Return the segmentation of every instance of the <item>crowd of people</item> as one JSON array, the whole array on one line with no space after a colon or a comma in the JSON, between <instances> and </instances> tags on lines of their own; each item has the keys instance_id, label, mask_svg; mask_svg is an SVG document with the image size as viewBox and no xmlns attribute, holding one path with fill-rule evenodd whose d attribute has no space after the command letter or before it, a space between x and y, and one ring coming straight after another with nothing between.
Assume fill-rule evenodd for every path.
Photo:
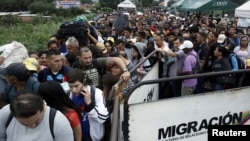
<instances>
[{"instance_id":1,"label":"crowd of people","mask_svg":"<svg viewBox=\"0 0 250 141\"><path fill-rule=\"evenodd\" d=\"M159 78L168 77L173 77L213 72L232 70L239 70L238 65L237 56L244 64L244 70L248 64L246 59L250 59L249 41L250 33L250 27L245 30L237 28L237 20L231 22L225 17L219 20L199 15L186 16L170 15L166 12L160 11L158 12L147 11L139 15L132 13L128 16L128 24L123 27L123 23L120 24L122 31L116 29L114 25L119 14L115 13L105 13L101 14L92 21L88 21L98 36L98 39L92 36L87 28L86 37L90 41L86 44L79 44L80 41L74 36L62 39L56 34L52 35L48 35L48 43L44 49L39 51L27 50L28 56L21 61L14 61L7 66L0 69L0 116L0 140L39 140L42 138L47 141L106 141L109 137L109 130L106 125L111 121L110 115L112 111L109 111L106 104L113 86L116 94L119 98L121 104L128 93L131 87L142 80L144 76L148 73L156 62L159 62ZM176 97L197 94L209 91L214 91L250 85L245 81L248 76L246 72L239 75L232 74L212 77L203 77L181 80L173 80L168 82L160 83L160 90L159 97L163 98ZM51 126L52 108L57 110L52 127ZM0 65L5 61L6 57L0 56ZM139 63L142 63L132 73L131 70ZM148 58L147 55L156 50L156 52ZM116 83L121 79L123 79L122 83Z\"/></svg>"}]
</instances>

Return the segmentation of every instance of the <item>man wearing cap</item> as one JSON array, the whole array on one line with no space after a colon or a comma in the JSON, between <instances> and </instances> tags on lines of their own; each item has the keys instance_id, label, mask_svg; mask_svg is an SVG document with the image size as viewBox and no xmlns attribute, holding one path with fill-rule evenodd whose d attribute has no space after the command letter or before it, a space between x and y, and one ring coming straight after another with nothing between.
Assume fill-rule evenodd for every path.
<instances>
[{"instance_id":1,"label":"man wearing cap","mask_svg":"<svg viewBox=\"0 0 250 141\"><path fill-rule=\"evenodd\" d=\"M233 50L235 47L235 43L230 40L225 34L220 34L218 35L217 44L220 46L228 46L229 48Z\"/></svg>"},{"instance_id":2,"label":"man wearing cap","mask_svg":"<svg viewBox=\"0 0 250 141\"><path fill-rule=\"evenodd\" d=\"M23 63L12 63L5 68L1 70L1 74L4 75L5 78L8 83L6 87L5 88L5 92L3 98L3 100L6 104L10 102L17 93L21 93L22 92L31 90L37 92L40 84L37 80L36 82L35 80L30 78L29 73L27 69Z\"/></svg>"},{"instance_id":3,"label":"man wearing cap","mask_svg":"<svg viewBox=\"0 0 250 141\"><path fill-rule=\"evenodd\" d=\"M193 50L193 43L191 41L187 40L185 40L180 48L181 49L182 49L187 56L185 58L183 62L183 66L181 71L179 72L177 72L179 76L188 75L192 75L194 70L193 70L196 66L197 61L199 61L197 53ZM182 87L181 94L182 96L191 95L193 94L197 83L197 78L194 78L190 79L186 79L182 81Z\"/></svg>"}]
</instances>

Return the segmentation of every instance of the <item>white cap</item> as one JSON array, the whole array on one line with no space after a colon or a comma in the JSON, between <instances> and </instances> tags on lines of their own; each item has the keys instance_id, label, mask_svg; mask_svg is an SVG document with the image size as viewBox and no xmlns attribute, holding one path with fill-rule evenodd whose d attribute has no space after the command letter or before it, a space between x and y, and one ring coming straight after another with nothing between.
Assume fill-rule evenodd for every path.
<instances>
[{"instance_id":1,"label":"white cap","mask_svg":"<svg viewBox=\"0 0 250 141\"><path fill-rule=\"evenodd\" d=\"M228 14L224 14L224 17L228 17Z\"/></svg>"},{"instance_id":2,"label":"white cap","mask_svg":"<svg viewBox=\"0 0 250 141\"><path fill-rule=\"evenodd\" d=\"M193 48L193 43L191 41L187 40L185 40L182 45L181 45L179 49L189 48Z\"/></svg>"},{"instance_id":3,"label":"white cap","mask_svg":"<svg viewBox=\"0 0 250 141\"><path fill-rule=\"evenodd\" d=\"M226 38L225 34L219 34L217 41L217 43L223 43L224 42Z\"/></svg>"}]
</instances>

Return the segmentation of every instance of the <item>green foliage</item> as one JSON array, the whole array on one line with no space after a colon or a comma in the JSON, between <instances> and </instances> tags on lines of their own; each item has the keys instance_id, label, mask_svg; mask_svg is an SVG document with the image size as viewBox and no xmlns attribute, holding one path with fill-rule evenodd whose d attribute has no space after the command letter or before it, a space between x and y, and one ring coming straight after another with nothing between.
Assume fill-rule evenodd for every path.
<instances>
[{"instance_id":1,"label":"green foliage","mask_svg":"<svg viewBox=\"0 0 250 141\"><path fill-rule=\"evenodd\" d=\"M92 0L81 0L82 5L83 4L88 3L93 3Z\"/></svg>"},{"instance_id":2,"label":"green foliage","mask_svg":"<svg viewBox=\"0 0 250 141\"><path fill-rule=\"evenodd\" d=\"M56 33L60 25L60 23L57 23L49 22L45 24L38 24L34 26L32 23L21 23L17 25L11 26L7 28L6 28L3 26L0 27L0 39L1 37L0 45L8 44L9 43L15 40L16 41L23 43L29 50L38 50L45 49L50 35Z\"/></svg>"},{"instance_id":3,"label":"green foliage","mask_svg":"<svg viewBox=\"0 0 250 141\"><path fill-rule=\"evenodd\" d=\"M156 6L154 5L156 4L152 5L154 1L152 0L142 0L144 1L140 0L142 1L142 5L143 7L147 7Z\"/></svg>"},{"instance_id":4,"label":"green foliage","mask_svg":"<svg viewBox=\"0 0 250 141\"><path fill-rule=\"evenodd\" d=\"M36 0L0 0L0 11L3 12L7 12L11 11L15 12L22 11L28 11L29 9L30 4L33 4L31 3L38 1ZM43 5L49 3L51 3L55 0L38 0L43 3L41 4Z\"/></svg>"},{"instance_id":5,"label":"green foliage","mask_svg":"<svg viewBox=\"0 0 250 141\"><path fill-rule=\"evenodd\" d=\"M15 0L0 0L0 6L1 4L0 9L2 12L8 12L13 10L15 11L13 12L18 11L19 8L17 2L16 4Z\"/></svg>"},{"instance_id":6,"label":"green foliage","mask_svg":"<svg viewBox=\"0 0 250 141\"><path fill-rule=\"evenodd\" d=\"M9 15L1 19L0 22L1 26L0 27L0 45L2 45L10 43L13 41L17 41L23 43L28 50L39 50L46 49L46 46L49 39L50 35L55 34L56 34L61 24L67 21L71 21L75 19L75 17L66 18L62 17L58 17L54 15L50 17L35 17L29 22L22 22L21 20L14 16ZM89 13L91 14L86 14L85 16L88 20L93 19L93 17L97 15L93 13Z\"/></svg>"},{"instance_id":7,"label":"green foliage","mask_svg":"<svg viewBox=\"0 0 250 141\"><path fill-rule=\"evenodd\" d=\"M56 11L54 7L54 5L51 1L51 3L45 3L42 1L37 1L33 2L31 5L30 3L29 9L31 12L32 13L39 13L43 15L49 15L55 13Z\"/></svg>"},{"instance_id":8,"label":"green foliage","mask_svg":"<svg viewBox=\"0 0 250 141\"><path fill-rule=\"evenodd\" d=\"M113 9L109 7L104 7L100 9L100 12L111 12Z\"/></svg>"},{"instance_id":9,"label":"green foliage","mask_svg":"<svg viewBox=\"0 0 250 141\"><path fill-rule=\"evenodd\" d=\"M0 25L4 26L8 26L19 25L17 24L22 23L22 21L20 20L21 19L15 16L13 16L9 14L9 15L4 16L0 18Z\"/></svg>"},{"instance_id":10,"label":"green foliage","mask_svg":"<svg viewBox=\"0 0 250 141\"><path fill-rule=\"evenodd\" d=\"M117 9L117 6L119 3L118 4L116 0L99 0L99 3L101 7L109 7L113 9Z\"/></svg>"}]
</instances>

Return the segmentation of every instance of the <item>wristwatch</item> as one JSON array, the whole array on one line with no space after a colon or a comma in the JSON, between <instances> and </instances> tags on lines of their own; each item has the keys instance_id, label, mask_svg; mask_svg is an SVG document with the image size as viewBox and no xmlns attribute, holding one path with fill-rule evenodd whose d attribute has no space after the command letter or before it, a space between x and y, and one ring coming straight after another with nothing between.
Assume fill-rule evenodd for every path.
<instances>
[{"instance_id":1,"label":"wristwatch","mask_svg":"<svg viewBox=\"0 0 250 141\"><path fill-rule=\"evenodd\" d=\"M124 67L123 72L127 72L128 70L129 69L125 68Z\"/></svg>"}]
</instances>

